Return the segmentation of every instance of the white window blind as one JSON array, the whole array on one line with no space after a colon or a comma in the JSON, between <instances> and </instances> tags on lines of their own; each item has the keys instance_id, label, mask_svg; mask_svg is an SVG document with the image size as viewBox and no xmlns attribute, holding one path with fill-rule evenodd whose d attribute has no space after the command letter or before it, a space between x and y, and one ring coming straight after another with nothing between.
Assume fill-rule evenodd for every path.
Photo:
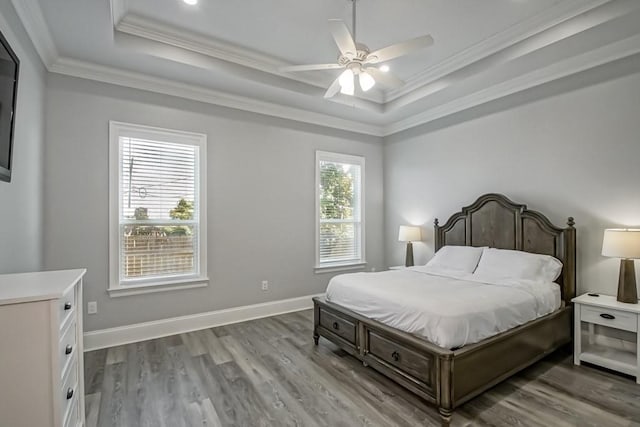
<instances>
[{"instance_id":1,"label":"white window blind","mask_svg":"<svg viewBox=\"0 0 640 427\"><path fill-rule=\"evenodd\" d=\"M198 277L203 274L202 238L203 202L200 197L201 177L203 170L200 160L204 146L191 134L132 125L112 123L112 166L117 194L112 194L112 200L116 198L117 220L117 236L112 232L112 257L118 260L112 271L118 280L110 286L118 287Z\"/></svg>"},{"instance_id":2,"label":"white window blind","mask_svg":"<svg viewBox=\"0 0 640 427\"><path fill-rule=\"evenodd\" d=\"M324 152L317 152L316 178L317 182L317 266L321 267L328 266L359 264L364 262L363 231L363 199L364 177L364 159L360 157Z\"/></svg>"}]
</instances>

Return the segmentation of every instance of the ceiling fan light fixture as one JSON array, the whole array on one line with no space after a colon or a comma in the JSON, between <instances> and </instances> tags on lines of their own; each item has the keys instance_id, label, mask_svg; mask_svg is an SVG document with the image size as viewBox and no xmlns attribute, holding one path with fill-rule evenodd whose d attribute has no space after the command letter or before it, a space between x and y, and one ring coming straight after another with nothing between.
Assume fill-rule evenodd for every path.
<instances>
[{"instance_id":1,"label":"ceiling fan light fixture","mask_svg":"<svg viewBox=\"0 0 640 427\"><path fill-rule=\"evenodd\" d=\"M355 91L354 74L352 70L348 68L340 75L339 79L339 83L341 87L341 93L347 95L354 95Z\"/></svg>"},{"instance_id":2,"label":"ceiling fan light fixture","mask_svg":"<svg viewBox=\"0 0 640 427\"><path fill-rule=\"evenodd\" d=\"M375 80L370 74L365 71L364 71L359 74L359 82L361 89L365 92L366 92L372 88L375 84Z\"/></svg>"},{"instance_id":3,"label":"ceiling fan light fixture","mask_svg":"<svg viewBox=\"0 0 640 427\"><path fill-rule=\"evenodd\" d=\"M430 35L424 35L372 51L356 38L356 10L357 0L349 0L352 4L352 30L348 28L344 21L340 19L329 19L329 28L339 51L337 62L328 64L299 65L279 67L280 71L285 73L307 71L341 69L347 69L334 80L324 94L324 99L328 99L339 93L353 96L355 92L356 76L363 93L369 90L376 84L389 89L395 89L402 86L406 83L389 72L389 66L383 63L430 46L435 42Z\"/></svg>"},{"instance_id":4,"label":"ceiling fan light fixture","mask_svg":"<svg viewBox=\"0 0 640 427\"><path fill-rule=\"evenodd\" d=\"M188 5L197 5L198 1L199 0L184 0L182 1Z\"/></svg>"},{"instance_id":5,"label":"ceiling fan light fixture","mask_svg":"<svg viewBox=\"0 0 640 427\"><path fill-rule=\"evenodd\" d=\"M340 92L340 93L345 95L354 96L355 94L355 88L352 84L352 86L342 86Z\"/></svg>"},{"instance_id":6,"label":"ceiling fan light fixture","mask_svg":"<svg viewBox=\"0 0 640 427\"><path fill-rule=\"evenodd\" d=\"M339 80L341 86L349 86L349 85L353 86L353 81L354 75L353 71L349 68L348 68L340 75Z\"/></svg>"}]
</instances>

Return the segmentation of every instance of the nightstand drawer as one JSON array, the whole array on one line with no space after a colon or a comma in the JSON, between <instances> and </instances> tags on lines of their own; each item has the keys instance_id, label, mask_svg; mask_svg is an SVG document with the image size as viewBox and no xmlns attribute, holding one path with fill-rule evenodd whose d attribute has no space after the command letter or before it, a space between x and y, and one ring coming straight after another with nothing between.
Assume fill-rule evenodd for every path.
<instances>
[{"instance_id":1,"label":"nightstand drawer","mask_svg":"<svg viewBox=\"0 0 640 427\"><path fill-rule=\"evenodd\" d=\"M593 306L582 305L581 310L581 321L583 321L615 328L632 332L637 332L637 324L638 322L636 314L618 310Z\"/></svg>"}]
</instances>

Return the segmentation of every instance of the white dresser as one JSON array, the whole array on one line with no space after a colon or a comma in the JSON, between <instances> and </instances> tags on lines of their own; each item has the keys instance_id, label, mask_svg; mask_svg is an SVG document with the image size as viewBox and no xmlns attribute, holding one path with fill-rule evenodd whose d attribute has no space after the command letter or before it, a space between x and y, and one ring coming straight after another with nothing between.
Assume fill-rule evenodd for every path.
<instances>
[{"instance_id":1,"label":"white dresser","mask_svg":"<svg viewBox=\"0 0 640 427\"><path fill-rule=\"evenodd\" d=\"M87 270L66 270L61 271L0 275L0 385L0 426L23 427L67 427L84 425L83 343L82 314L82 278Z\"/></svg>"}]
</instances>

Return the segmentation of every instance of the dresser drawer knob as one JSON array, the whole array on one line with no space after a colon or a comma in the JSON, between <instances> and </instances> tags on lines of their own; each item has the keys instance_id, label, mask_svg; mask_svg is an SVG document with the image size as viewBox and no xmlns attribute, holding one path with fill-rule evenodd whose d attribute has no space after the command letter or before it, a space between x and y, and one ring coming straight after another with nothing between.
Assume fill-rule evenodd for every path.
<instances>
[{"instance_id":1,"label":"dresser drawer knob","mask_svg":"<svg viewBox=\"0 0 640 427\"><path fill-rule=\"evenodd\" d=\"M72 398L74 393L74 390L71 388L70 387L67 391L66 398L68 400Z\"/></svg>"},{"instance_id":2,"label":"dresser drawer knob","mask_svg":"<svg viewBox=\"0 0 640 427\"><path fill-rule=\"evenodd\" d=\"M338 330L339 328L339 324L337 322L333 322L333 325L332 326L334 330Z\"/></svg>"},{"instance_id":3,"label":"dresser drawer knob","mask_svg":"<svg viewBox=\"0 0 640 427\"><path fill-rule=\"evenodd\" d=\"M72 305L71 302L65 302L64 306L64 310L66 311L71 309Z\"/></svg>"},{"instance_id":4,"label":"dresser drawer knob","mask_svg":"<svg viewBox=\"0 0 640 427\"><path fill-rule=\"evenodd\" d=\"M391 356L393 360L397 362L398 361L399 361L400 356L398 352L396 351L394 351Z\"/></svg>"},{"instance_id":5,"label":"dresser drawer knob","mask_svg":"<svg viewBox=\"0 0 640 427\"><path fill-rule=\"evenodd\" d=\"M71 354L71 353L73 349L72 345L67 345L65 349L65 355L67 355Z\"/></svg>"},{"instance_id":6,"label":"dresser drawer knob","mask_svg":"<svg viewBox=\"0 0 640 427\"><path fill-rule=\"evenodd\" d=\"M615 316L610 314L605 313L601 313L603 314L600 314L600 317L611 320L615 319Z\"/></svg>"}]
</instances>

